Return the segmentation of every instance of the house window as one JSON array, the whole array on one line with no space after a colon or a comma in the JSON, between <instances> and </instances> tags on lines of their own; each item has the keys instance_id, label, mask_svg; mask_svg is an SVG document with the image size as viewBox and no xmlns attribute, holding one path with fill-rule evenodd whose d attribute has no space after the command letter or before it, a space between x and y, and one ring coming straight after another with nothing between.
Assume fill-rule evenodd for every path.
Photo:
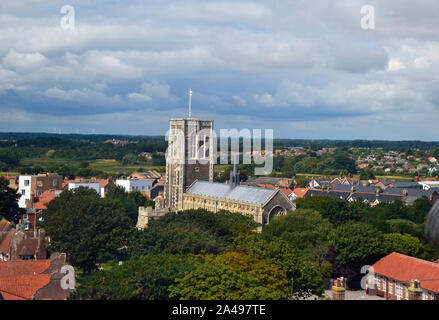
<instances>
[{"instance_id":1,"label":"house window","mask_svg":"<svg viewBox=\"0 0 439 320\"><path fill-rule=\"evenodd\" d=\"M393 294L393 290L394 280L390 280L389 283L389 294Z\"/></svg>"},{"instance_id":2,"label":"house window","mask_svg":"<svg viewBox=\"0 0 439 320\"><path fill-rule=\"evenodd\" d=\"M396 296L401 297L403 296L403 292L402 285L400 282L396 282L396 287L395 292Z\"/></svg>"},{"instance_id":3,"label":"house window","mask_svg":"<svg viewBox=\"0 0 439 320\"><path fill-rule=\"evenodd\" d=\"M422 296L422 300L429 300L428 297L428 291L424 290L423 289Z\"/></svg>"},{"instance_id":4,"label":"house window","mask_svg":"<svg viewBox=\"0 0 439 320\"><path fill-rule=\"evenodd\" d=\"M23 214L23 218L24 220L28 220L28 214Z\"/></svg>"},{"instance_id":5,"label":"house window","mask_svg":"<svg viewBox=\"0 0 439 320\"><path fill-rule=\"evenodd\" d=\"M29 186L29 182L31 181L28 180L24 180L24 184L25 186Z\"/></svg>"},{"instance_id":6,"label":"house window","mask_svg":"<svg viewBox=\"0 0 439 320\"><path fill-rule=\"evenodd\" d=\"M382 288L383 286L382 291L385 292L386 292L386 287L387 281L386 283L386 278L383 277L383 283Z\"/></svg>"},{"instance_id":7,"label":"house window","mask_svg":"<svg viewBox=\"0 0 439 320\"><path fill-rule=\"evenodd\" d=\"M408 294L408 286L403 287L405 288L405 299L408 300L409 299Z\"/></svg>"},{"instance_id":8,"label":"house window","mask_svg":"<svg viewBox=\"0 0 439 320\"><path fill-rule=\"evenodd\" d=\"M25 191L27 190L23 189L21 191L21 195L23 195L23 196L27 193Z\"/></svg>"}]
</instances>

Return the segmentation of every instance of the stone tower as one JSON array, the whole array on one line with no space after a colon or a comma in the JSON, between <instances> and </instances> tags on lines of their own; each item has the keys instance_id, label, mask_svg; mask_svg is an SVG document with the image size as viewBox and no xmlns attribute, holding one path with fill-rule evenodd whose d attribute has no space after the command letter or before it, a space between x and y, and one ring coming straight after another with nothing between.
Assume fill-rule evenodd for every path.
<instances>
[{"instance_id":1,"label":"stone tower","mask_svg":"<svg viewBox=\"0 0 439 320\"><path fill-rule=\"evenodd\" d=\"M213 163L216 156L216 151L213 146L216 145L213 130L213 120L203 120L191 118L184 118L180 119L170 119L170 127L168 141L168 148L166 158L166 180L164 190L165 200L165 204L171 211L182 210L183 206L182 202L183 198L183 194L190 185L196 180L213 181Z\"/></svg>"}]
</instances>

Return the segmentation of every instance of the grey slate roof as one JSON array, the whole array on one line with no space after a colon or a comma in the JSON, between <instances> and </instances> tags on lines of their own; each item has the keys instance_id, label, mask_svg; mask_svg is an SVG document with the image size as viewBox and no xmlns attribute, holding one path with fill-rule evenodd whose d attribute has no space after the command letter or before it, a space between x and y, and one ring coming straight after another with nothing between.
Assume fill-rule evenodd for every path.
<instances>
[{"instance_id":1,"label":"grey slate roof","mask_svg":"<svg viewBox=\"0 0 439 320\"><path fill-rule=\"evenodd\" d=\"M366 186L356 185L355 187L354 185L356 193L357 192L360 192L375 193L378 187L376 186ZM332 189L332 190L343 191L351 191L352 187L351 185L336 184Z\"/></svg>"},{"instance_id":2,"label":"grey slate roof","mask_svg":"<svg viewBox=\"0 0 439 320\"><path fill-rule=\"evenodd\" d=\"M409 182L395 181L397 182L392 182L392 185L396 188L407 188L418 189L422 189L422 185L421 185L417 182Z\"/></svg>"},{"instance_id":3,"label":"grey slate roof","mask_svg":"<svg viewBox=\"0 0 439 320\"><path fill-rule=\"evenodd\" d=\"M407 188L388 188L383 191L383 194L393 194L402 195L404 190L407 190L408 196L421 197L425 195L425 196L429 196L435 192L435 190L423 190Z\"/></svg>"},{"instance_id":4,"label":"grey slate roof","mask_svg":"<svg viewBox=\"0 0 439 320\"><path fill-rule=\"evenodd\" d=\"M212 197L230 200L240 201L258 204L263 204L278 190L274 189L267 189L258 187L248 186L244 186L240 185L232 188L227 184L204 181L195 181L186 192L187 194L191 194Z\"/></svg>"}]
</instances>

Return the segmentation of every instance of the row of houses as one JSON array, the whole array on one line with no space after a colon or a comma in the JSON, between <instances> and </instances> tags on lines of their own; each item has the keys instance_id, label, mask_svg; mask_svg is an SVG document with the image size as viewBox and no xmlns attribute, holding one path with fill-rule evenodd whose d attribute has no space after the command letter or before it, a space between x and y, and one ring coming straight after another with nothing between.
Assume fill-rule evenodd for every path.
<instances>
[{"instance_id":1,"label":"row of houses","mask_svg":"<svg viewBox=\"0 0 439 320\"><path fill-rule=\"evenodd\" d=\"M315 196L324 195L339 199L351 201L362 201L373 206L382 203L390 203L399 200L408 205L413 204L416 199L425 196L433 203L439 199L439 181L422 181L402 182L386 180L370 180L365 184L360 184L358 180L346 178L324 179L316 179L312 178L307 188L295 188L289 196L291 200L308 196Z\"/></svg>"},{"instance_id":2,"label":"row of houses","mask_svg":"<svg viewBox=\"0 0 439 320\"><path fill-rule=\"evenodd\" d=\"M111 177L107 179L79 179L72 180L64 179L60 176L52 173L33 175L21 175L17 177L8 177L10 187L17 189L20 196L18 203L19 207L25 209L25 212L21 215L19 224L23 226L24 230L35 229L38 221L38 216L43 210L47 209L47 204L55 198L64 190L73 190L82 187L93 189L103 198L113 186L121 186L128 192L138 191L144 195L147 199L153 199L163 193L164 183L164 176L156 171L149 171L147 172L136 172L129 176L114 180Z\"/></svg>"}]
</instances>

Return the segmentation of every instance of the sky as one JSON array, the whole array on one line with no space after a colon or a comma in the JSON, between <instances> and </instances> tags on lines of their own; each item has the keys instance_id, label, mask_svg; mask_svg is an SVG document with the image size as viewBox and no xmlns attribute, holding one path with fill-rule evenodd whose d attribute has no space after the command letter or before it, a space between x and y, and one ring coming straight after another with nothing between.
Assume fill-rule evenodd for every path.
<instances>
[{"instance_id":1,"label":"sky","mask_svg":"<svg viewBox=\"0 0 439 320\"><path fill-rule=\"evenodd\" d=\"M273 129L275 138L310 139L361 139L438 141L439 136L439 2L435 0L291 0L237 1L99 0L0 0L0 132L44 132L146 135L165 135L169 118L186 117L188 112L188 90L192 88L192 117L213 119L217 133L221 129ZM364 29L361 22L370 11L361 13L365 4L374 8L374 29ZM74 8L74 29L72 22L60 8L68 4Z\"/></svg>"}]
</instances>

